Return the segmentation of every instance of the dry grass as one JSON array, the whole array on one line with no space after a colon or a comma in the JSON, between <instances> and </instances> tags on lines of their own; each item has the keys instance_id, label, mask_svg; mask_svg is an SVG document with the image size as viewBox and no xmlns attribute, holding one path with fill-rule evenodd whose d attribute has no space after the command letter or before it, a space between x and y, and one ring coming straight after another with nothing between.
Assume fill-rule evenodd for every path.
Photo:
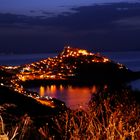
<instances>
[{"instance_id":1,"label":"dry grass","mask_svg":"<svg viewBox=\"0 0 140 140\"><path fill-rule=\"evenodd\" d=\"M8 135L11 139L14 136L15 139L22 140L32 140L30 139L39 140L53 140L57 139L61 140L140 140L140 106L136 102L131 95L131 91L127 90L120 90L125 94L118 95L118 92L112 94L104 92L95 94L92 100L87 108L82 109L80 108L76 110L68 110L50 119L51 122L46 121L43 126L38 128L35 126L33 121L31 121L30 117L26 115L21 119L20 123L14 127L14 125Z\"/></svg>"},{"instance_id":2,"label":"dry grass","mask_svg":"<svg viewBox=\"0 0 140 140\"><path fill-rule=\"evenodd\" d=\"M59 133L61 137L61 139L80 140L86 139L101 140L123 140L127 139L138 140L140 139L140 123L138 119L136 116L132 116L137 113L135 109L131 110L134 114L129 114L129 116L126 116L119 108L112 112L106 108L105 107L105 111L102 106L99 106L100 110L99 112L96 112L96 109L90 109L84 110L80 109L72 112L66 112L59 117L60 118L56 117L54 120L56 125L55 124L55 128Z\"/></svg>"},{"instance_id":3,"label":"dry grass","mask_svg":"<svg viewBox=\"0 0 140 140\"><path fill-rule=\"evenodd\" d=\"M123 89L121 92L125 93L123 94L121 93L119 96L117 91L115 94L110 95L110 93L102 92L103 93L98 93L95 95L90 103L88 108L82 109L80 108L76 110L72 111L70 110L53 118L54 124L53 129L57 130L57 134L54 134L57 140L58 135L60 139L68 140L66 139L75 140L139 140L140 138L140 105L136 103L136 102L132 95L131 94L132 91L126 90ZM49 129L49 127L45 125L44 129L42 128L41 134L45 133L46 135L45 137L46 139L48 134L43 131Z\"/></svg>"}]
</instances>

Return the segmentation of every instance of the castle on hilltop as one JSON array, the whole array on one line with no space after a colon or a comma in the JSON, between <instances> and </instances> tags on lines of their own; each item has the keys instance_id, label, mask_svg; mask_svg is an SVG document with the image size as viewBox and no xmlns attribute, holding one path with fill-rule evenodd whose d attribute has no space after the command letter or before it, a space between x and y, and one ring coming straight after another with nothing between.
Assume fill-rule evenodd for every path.
<instances>
[{"instance_id":1,"label":"castle on hilltop","mask_svg":"<svg viewBox=\"0 0 140 140\"><path fill-rule=\"evenodd\" d=\"M62 51L61 55L71 56L75 57L73 56L77 57L76 56L84 55L88 56L89 55L94 55L94 54L84 49L74 48L69 46L65 46L63 51Z\"/></svg>"}]
</instances>

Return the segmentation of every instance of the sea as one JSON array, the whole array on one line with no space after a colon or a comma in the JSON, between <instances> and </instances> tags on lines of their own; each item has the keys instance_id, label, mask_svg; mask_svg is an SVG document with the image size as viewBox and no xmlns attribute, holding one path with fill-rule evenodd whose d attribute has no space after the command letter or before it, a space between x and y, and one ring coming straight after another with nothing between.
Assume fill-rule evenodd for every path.
<instances>
[{"instance_id":1,"label":"sea","mask_svg":"<svg viewBox=\"0 0 140 140\"><path fill-rule=\"evenodd\" d=\"M96 91L97 93L97 86L95 85L71 85L65 85L59 84L61 85L49 84L43 85L45 84L36 86L32 87L29 87L28 90L38 92L39 95L43 97L44 96L48 96L54 98L56 98L62 101L64 101L67 106L73 109L77 109L79 107L85 107L89 102L92 96ZM123 64L128 68L133 71L140 71L140 53L139 51L137 52L105 52L99 53L104 56L105 56L114 61L118 63L118 62ZM0 65L9 65L13 66L26 64L44 59L48 58L49 57L53 57L57 55L56 53L48 53L46 54L36 54L16 55L12 54L8 55L1 54L0 57ZM140 90L140 80L136 80L129 83L127 84L131 86L133 90Z\"/></svg>"}]
</instances>

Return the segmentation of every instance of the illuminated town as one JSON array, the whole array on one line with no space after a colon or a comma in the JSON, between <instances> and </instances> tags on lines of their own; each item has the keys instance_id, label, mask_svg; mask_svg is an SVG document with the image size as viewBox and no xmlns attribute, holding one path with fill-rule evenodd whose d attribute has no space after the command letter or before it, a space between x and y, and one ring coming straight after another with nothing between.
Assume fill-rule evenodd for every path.
<instances>
[{"instance_id":1,"label":"illuminated town","mask_svg":"<svg viewBox=\"0 0 140 140\"><path fill-rule=\"evenodd\" d=\"M74 71L77 69L78 65L84 63L90 63L88 64L95 63L109 63L110 61L108 58L104 57L91 53L86 50L84 50L76 48L72 48L68 46L69 47L65 47L63 51L57 56L53 58L44 59L44 60L37 62L31 63L33 64L28 64L24 66L23 67L17 75L18 78L23 81L29 80L40 79L51 79L60 80L60 79L64 80L69 78L70 77L74 77L75 75Z\"/></svg>"},{"instance_id":2,"label":"illuminated town","mask_svg":"<svg viewBox=\"0 0 140 140\"><path fill-rule=\"evenodd\" d=\"M0 140L140 140L140 38L140 0L0 0Z\"/></svg>"},{"instance_id":3,"label":"illuminated town","mask_svg":"<svg viewBox=\"0 0 140 140\"><path fill-rule=\"evenodd\" d=\"M64 50L57 56L52 58L48 58L37 62L34 62L30 64L26 64L22 66L1 66L1 71L6 71L7 73L11 73L11 76L7 77L1 77L1 81L0 85L3 86L7 87L17 92L32 98L43 104L51 107L54 108L55 106L51 97L45 96L47 97L41 97L37 94L39 93L32 92L25 90L21 83L26 81L35 80L53 80L55 81L60 80L65 81L70 79L71 78L75 78L75 71L79 66L81 64L90 64L88 65L95 63L112 63L112 61L107 58L102 56L99 54L95 54L83 49L73 48L69 46L68 46L64 48ZM119 69L121 69L125 68L123 65L118 63L117 65Z\"/></svg>"},{"instance_id":4,"label":"illuminated town","mask_svg":"<svg viewBox=\"0 0 140 140\"><path fill-rule=\"evenodd\" d=\"M31 105L31 100L35 103L31 106L30 111L35 113L48 115L47 119L49 126L47 126L50 130L55 132L52 126L51 129L52 124L50 124L50 120L55 123L62 122L69 122L69 117L72 113L72 118L70 118L70 121L74 120L74 115L77 121L82 118L86 118L83 121L81 128L88 129L88 125L83 125L85 121L89 120L88 124L91 124L91 120L97 123L95 126L90 128L90 132L96 130L96 126L102 125L98 128L102 130L101 136L106 137L105 134L108 135L108 128L112 131L112 125L114 130L119 130L119 131L114 131L120 134L121 131L123 134L123 129L120 131L120 125L122 125L122 118L128 123L128 119L130 121L134 119L138 122L137 111L137 107L135 99L130 106L130 100L128 100L128 97L130 93L126 90L122 89L122 91L116 92L113 94L107 93L108 85L105 85L102 92L96 92L94 87L92 91L93 100L89 101L88 106L91 110L87 110L89 113L81 114L84 113L83 107L80 105L78 110L71 110L71 108L67 107L65 103L55 98L48 96L44 96L44 88L43 86L40 88L41 92L40 96L39 93L27 90L24 85L26 82L30 84L35 81L39 81L41 83L53 81L54 83L60 81L59 86L62 91L63 87L61 82L69 82L69 79L75 81L77 77L77 69L83 70L79 67L85 63L87 67L91 65L93 66L91 70L87 68L88 72L92 72L90 76L93 74L97 75L97 81L100 75L104 75L106 65L107 66L107 70L109 74L106 78L112 78L111 73L112 72L114 76L118 74L117 72L122 72L121 74L127 73L131 71L125 67L125 66L119 63L116 63L105 57L98 54L91 53L86 50L75 48L68 47L63 48L65 49L57 57L49 58L36 62L19 66L0 66L0 85L1 89L9 89L3 91L8 92L13 95L14 94L20 95L21 99L17 102L21 102L22 106L26 106L25 105L29 99L30 100L28 103L27 108ZM134 129L126 130L129 132L128 134L124 133L124 136L128 137L130 135L134 138L134 133L138 134L139 130L139 124L134 122ZM65 131L65 126L62 130L70 133L73 128L77 131L79 127L73 127L71 129L71 122L69 127ZM51 85L51 90L55 91L57 86ZM113 113L111 110L115 105L116 107ZM53 114L53 118L51 115L52 111L54 113L59 113L56 115ZM97 119L102 115L101 122ZM34 105L39 108L34 110ZM106 115L111 113L110 118ZM18 98L11 98L14 100L18 100ZM106 122L108 126L106 130L106 124L103 123ZM39 109L44 106L43 110ZM78 122L75 121L73 126ZM113 73L114 69L117 70ZM56 138L57 134L54 133ZM103 66L101 67L95 67L97 66ZM82 73L82 77L85 73ZM104 80L102 76L102 82ZM84 97L81 91L81 95ZM123 116L120 119L120 115ZM59 123L58 126L62 126ZM60 133L61 136L64 133ZM121 140L122 138L121 134L120 136ZM121 92L125 95L119 93ZM45 119L44 123L46 121L46 117ZM87 132L87 137L89 134ZM115 136L113 132L113 137ZM108 70L111 69L111 72ZM109 118L106 119L106 116ZM87 114L91 113L91 115ZM103 116L105 112L105 116ZM39 121L42 119L38 119Z\"/></svg>"}]
</instances>

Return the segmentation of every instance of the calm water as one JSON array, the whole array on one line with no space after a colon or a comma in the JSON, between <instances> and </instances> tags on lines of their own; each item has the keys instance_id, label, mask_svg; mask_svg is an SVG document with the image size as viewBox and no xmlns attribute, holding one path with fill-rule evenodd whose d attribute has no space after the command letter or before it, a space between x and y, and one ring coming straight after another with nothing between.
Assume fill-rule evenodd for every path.
<instances>
[{"instance_id":1,"label":"calm water","mask_svg":"<svg viewBox=\"0 0 140 140\"><path fill-rule=\"evenodd\" d=\"M28 90L37 91L40 95L41 96L50 96L54 98L60 99L60 100L65 102L67 106L73 108L73 109L79 107L85 107L88 103L91 98L92 94L93 94L97 91L97 87L95 86L78 86L66 85L68 86L64 85L45 85L47 86L43 86L31 88Z\"/></svg>"},{"instance_id":2,"label":"calm water","mask_svg":"<svg viewBox=\"0 0 140 140\"><path fill-rule=\"evenodd\" d=\"M80 106L84 106L88 103L91 98L92 94L95 94L93 93L97 92L97 88L95 85L91 86L78 86L66 85L68 86L60 85L59 86L53 85L47 85L45 86L41 86L30 88L29 88L30 90L38 92L40 95L41 96L50 96L61 100L65 102L67 106L72 108L76 108ZM125 65L130 69L134 71L140 71L140 52L106 52L102 54L117 62L119 62ZM55 56L57 54L35 54L31 55L8 55L10 56L2 55L0 57L0 65L18 65L32 62L43 59L49 57ZM138 80L130 83L133 89L137 89L140 90L140 80Z\"/></svg>"},{"instance_id":3,"label":"calm water","mask_svg":"<svg viewBox=\"0 0 140 140\"><path fill-rule=\"evenodd\" d=\"M130 69L134 71L140 71L140 52L108 52L104 53L101 53L104 55L108 57L116 62L119 62L123 64L129 68Z\"/></svg>"},{"instance_id":4,"label":"calm water","mask_svg":"<svg viewBox=\"0 0 140 140\"><path fill-rule=\"evenodd\" d=\"M34 62L39 60L48 58L49 57L53 57L57 54L51 53L47 53L49 54L33 54L19 55L12 55L14 54L6 55L0 55L0 65L12 65L12 66L16 65L20 65L29 63Z\"/></svg>"}]
</instances>

